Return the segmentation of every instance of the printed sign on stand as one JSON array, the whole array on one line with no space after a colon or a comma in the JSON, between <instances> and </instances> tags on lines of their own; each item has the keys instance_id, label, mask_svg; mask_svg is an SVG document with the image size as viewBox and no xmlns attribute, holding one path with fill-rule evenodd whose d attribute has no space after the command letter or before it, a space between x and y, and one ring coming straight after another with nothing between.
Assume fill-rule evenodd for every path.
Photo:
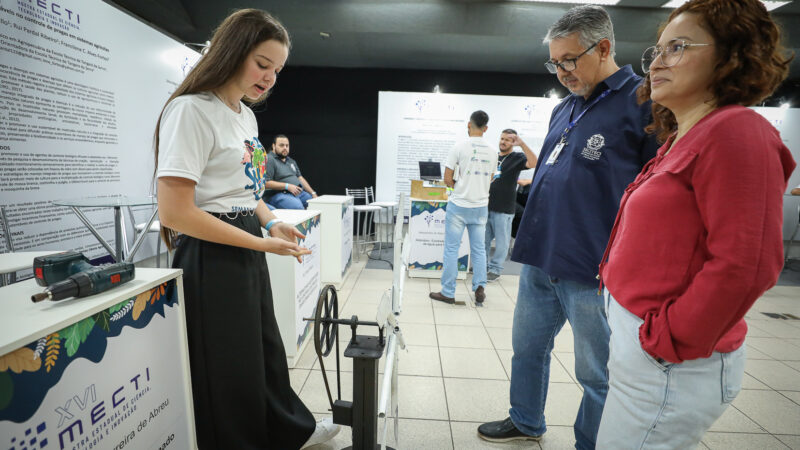
<instances>
[{"instance_id":1,"label":"printed sign on stand","mask_svg":"<svg viewBox=\"0 0 800 450\"><path fill-rule=\"evenodd\" d=\"M295 226L305 237L298 244L311 250L311 254L303 256L302 264L295 261L296 267L295 274L295 298L296 312L295 316L296 324L297 345L298 351L311 328L311 323L303 320L304 317L313 317L320 290L320 214L306 220Z\"/></svg>"},{"instance_id":2,"label":"printed sign on stand","mask_svg":"<svg viewBox=\"0 0 800 450\"><path fill-rule=\"evenodd\" d=\"M184 358L183 317L174 281L169 281L78 321L0 357L0 446L5 449L53 449L172 448L181 449L194 447L192 416L186 408L191 404L187 371L182 370Z\"/></svg>"},{"instance_id":3,"label":"printed sign on stand","mask_svg":"<svg viewBox=\"0 0 800 450\"><path fill-rule=\"evenodd\" d=\"M412 199L409 223L410 248L408 261L409 275L419 277L440 278L443 264L446 209L447 201L427 201ZM469 247L467 233L465 229L458 252L458 264L459 276L463 278L467 269L469 260Z\"/></svg>"},{"instance_id":4,"label":"printed sign on stand","mask_svg":"<svg viewBox=\"0 0 800 450\"><path fill-rule=\"evenodd\" d=\"M352 261L353 240L353 215L354 211L353 206L353 199L349 199L348 202L342 205L342 249L341 254L342 258L341 273L341 277L343 278Z\"/></svg>"}]
</instances>

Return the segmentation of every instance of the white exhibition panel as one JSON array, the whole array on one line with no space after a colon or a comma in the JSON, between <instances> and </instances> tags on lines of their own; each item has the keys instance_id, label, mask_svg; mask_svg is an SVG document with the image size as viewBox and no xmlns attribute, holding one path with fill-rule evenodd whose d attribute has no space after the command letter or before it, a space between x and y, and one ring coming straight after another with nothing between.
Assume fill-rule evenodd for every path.
<instances>
[{"instance_id":1,"label":"white exhibition panel","mask_svg":"<svg viewBox=\"0 0 800 450\"><path fill-rule=\"evenodd\" d=\"M165 102L200 55L109 4L96 0L22 1L0 0L0 205L5 206L16 251L76 249L93 258L105 255L104 249L68 208L51 206L50 201L71 198L116 195L141 196L150 195L153 176L153 139L157 118ZM113 209L89 210L87 215L107 241L114 245ZM155 255L155 239L147 239L136 259ZM133 211L137 221L146 221L150 206ZM5 251L5 242L0 239L0 249ZM133 232L128 223L129 240Z\"/></svg>"},{"instance_id":2,"label":"white exhibition panel","mask_svg":"<svg viewBox=\"0 0 800 450\"><path fill-rule=\"evenodd\" d=\"M337 289L341 288L346 278L352 261L353 239L353 214L354 198L350 196L334 195L324 195L308 200L309 209L321 211L320 222L321 231L320 238L320 257L321 261L320 278L322 283L335 285Z\"/></svg>"},{"instance_id":3,"label":"white exhibition panel","mask_svg":"<svg viewBox=\"0 0 800 450\"><path fill-rule=\"evenodd\" d=\"M796 162L800 165L800 109L794 108L760 107L751 108L766 118L780 133L783 142L791 152ZM795 229L798 222L798 204L800 204L800 196L784 196L784 218L783 235L785 240L789 239L790 235ZM790 193L791 189L800 185L800 169L795 169L789 180L786 194ZM800 247L797 247L790 253L792 257L800 257Z\"/></svg>"},{"instance_id":4,"label":"white exhibition panel","mask_svg":"<svg viewBox=\"0 0 800 450\"><path fill-rule=\"evenodd\" d=\"M448 151L459 141L468 139L467 124L472 113L477 110L484 110L489 116L488 129L484 137L490 145L497 145L502 130L509 128L515 129L528 146L537 154L547 132L551 111L560 100L548 98L408 92L379 92L376 185L376 197L378 201L395 201L401 192L408 196L410 192L410 180L419 178L418 162L431 160L442 163L442 172Z\"/></svg>"}]
</instances>

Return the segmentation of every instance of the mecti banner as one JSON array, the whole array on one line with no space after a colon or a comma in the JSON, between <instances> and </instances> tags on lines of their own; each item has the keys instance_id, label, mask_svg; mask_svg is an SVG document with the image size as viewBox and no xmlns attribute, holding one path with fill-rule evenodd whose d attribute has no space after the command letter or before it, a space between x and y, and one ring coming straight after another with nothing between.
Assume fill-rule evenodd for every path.
<instances>
[{"instance_id":1,"label":"mecti banner","mask_svg":"<svg viewBox=\"0 0 800 450\"><path fill-rule=\"evenodd\" d=\"M190 422L187 373L183 370L184 351L180 311L174 282L167 282L0 357L0 448L12 450L140 449L188 449L194 446L193 426Z\"/></svg>"}]
</instances>

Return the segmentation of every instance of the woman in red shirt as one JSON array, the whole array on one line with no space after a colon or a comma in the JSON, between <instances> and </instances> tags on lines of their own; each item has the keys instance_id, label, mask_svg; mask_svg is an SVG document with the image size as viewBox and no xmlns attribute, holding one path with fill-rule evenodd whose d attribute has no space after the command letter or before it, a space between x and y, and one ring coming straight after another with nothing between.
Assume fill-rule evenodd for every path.
<instances>
[{"instance_id":1,"label":"woman in red shirt","mask_svg":"<svg viewBox=\"0 0 800 450\"><path fill-rule=\"evenodd\" d=\"M665 143L625 192L600 271L601 283L606 285L607 315L611 332L608 394L598 436L597 448L694 448L740 390L744 369L745 312L776 281L782 266L782 196L795 163L774 127L748 107L767 98L787 75L789 60L779 42L780 32L759 0L692 0L674 11L661 31L657 45L645 51L642 62L647 75L640 90L640 100L652 99L654 122L649 128Z\"/></svg>"}]
</instances>

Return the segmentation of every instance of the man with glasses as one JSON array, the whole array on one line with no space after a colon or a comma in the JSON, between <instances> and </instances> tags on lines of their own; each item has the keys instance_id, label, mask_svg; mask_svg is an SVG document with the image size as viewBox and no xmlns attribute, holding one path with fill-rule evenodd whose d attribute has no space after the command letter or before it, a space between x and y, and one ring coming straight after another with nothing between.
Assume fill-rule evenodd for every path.
<instances>
[{"instance_id":1,"label":"man with glasses","mask_svg":"<svg viewBox=\"0 0 800 450\"><path fill-rule=\"evenodd\" d=\"M483 424L477 429L481 437L489 441L538 440L546 430L544 411L549 381L551 357L555 337L568 319L574 338L575 373L584 390L574 426L576 449L594 448L608 386L607 370L609 330L605 317L603 299L598 290L597 272L624 189L655 154L658 143L643 131L650 121L650 101L639 106L636 92L641 80L628 65L620 69L614 61L614 35L610 17L602 7L580 6L571 9L549 29L543 43L549 44L550 60L544 64L571 93L552 112L549 130L541 150L530 192L513 250L512 259L523 264L513 322L512 337L513 351L510 396L511 408L507 419Z\"/></svg>"}]
</instances>

